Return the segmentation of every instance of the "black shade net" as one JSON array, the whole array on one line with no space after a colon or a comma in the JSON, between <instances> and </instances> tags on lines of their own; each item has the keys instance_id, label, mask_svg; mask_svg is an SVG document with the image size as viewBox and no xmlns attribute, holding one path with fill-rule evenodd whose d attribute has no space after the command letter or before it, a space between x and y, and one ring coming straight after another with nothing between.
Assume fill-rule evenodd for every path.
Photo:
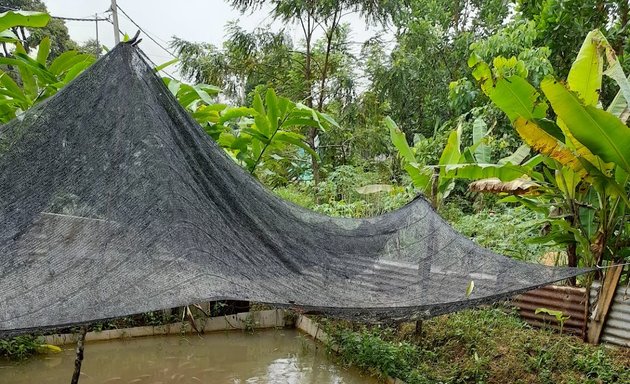
<instances>
[{"instance_id":1,"label":"black shade net","mask_svg":"<svg viewBox=\"0 0 630 384\"><path fill-rule=\"evenodd\" d=\"M589 271L524 263L484 250L456 232L436 214L424 199L419 198L397 211L373 218L349 219L322 216L275 197L230 159L179 105L135 46L120 44L59 93L6 125L0 130L0 336L61 327L212 300L249 300L364 321L420 319L504 298L510 295ZM471 280L476 288L467 295Z\"/></svg>"}]
</instances>

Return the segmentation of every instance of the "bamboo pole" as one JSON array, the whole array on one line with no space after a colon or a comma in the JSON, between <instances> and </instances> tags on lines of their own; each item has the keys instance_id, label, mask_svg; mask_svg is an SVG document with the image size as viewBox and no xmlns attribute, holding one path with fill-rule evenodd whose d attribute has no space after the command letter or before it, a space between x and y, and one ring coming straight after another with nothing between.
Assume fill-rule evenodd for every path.
<instances>
[{"instance_id":1,"label":"bamboo pole","mask_svg":"<svg viewBox=\"0 0 630 384\"><path fill-rule=\"evenodd\" d=\"M74 367L75 367L71 382L71 384L78 384L81 370L81 367L84 355L84 344L87 331L87 324L81 327L78 340L77 341L76 355Z\"/></svg>"}]
</instances>

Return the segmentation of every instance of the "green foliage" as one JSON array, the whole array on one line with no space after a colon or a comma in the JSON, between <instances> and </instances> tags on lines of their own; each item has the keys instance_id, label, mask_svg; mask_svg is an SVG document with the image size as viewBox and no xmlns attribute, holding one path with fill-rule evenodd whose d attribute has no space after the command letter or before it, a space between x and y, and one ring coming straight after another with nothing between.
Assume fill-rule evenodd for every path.
<instances>
[{"instance_id":1,"label":"green foliage","mask_svg":"<svg viewBox=\"0 0 630 384\"><path fill-rule=\"evenodd\" d=\"M542 89L558 117L567 127L572 135L594 155L599 156L603 161L617 164L625 170L630 173L630 132L627 126L617 117L608 112L589 105L584 105L577 95L553 79L547 79L540 84Z\"/></svg>"},{"instance_id":2,"label":"green foliage","mask_svg":"<svg viewBox=\"0 0 630 384\"><path fill-rule=\"evenodd\" d=\"M384 120L389 129L392 142L398 151L399 156L401 157L404 169L411 178L412 181L417 188L426 193L428 192L431 185L431 176L433 172L430 168L424 167L424 164L417 159L414 151L409 146L405 135L392 119L388 117Z\"/></svg>"},{"instance_id":3,"label":"green foliage","mask_svg":"<svg viewBox=\"0 0 630 384\"><path fill-rule=\"evenodd\" d=\"M342 22L347 10L364 10L366 17L377 19L385 15L377 3L368 5L363 2L305 2L277 1L272 4L274 18L286 22L298 21L302 24L303 40L294 45L286 32L273 32L269 27L257 28L249 33L231 22L227 27L227 39L222 47L188 42L175 38L172 43L182 58L182 69L184 75L196 81L216 84L225 90L227 96L238 104L251 104L256 92L263 93L265 88L273 88L276 92L317 111L333 114L343 123L334 129L323 132L312 126L304 126L294 131L304 136L309 147L311 168L309 177L319 181L319 158L337 164L346 164L365 151L354 151L352 142L356 140L364 147L372 147L370 140L366 140L364 135L358 135L354 128L368 128L372 133L377 125L371 122L365 125L363 113L373 111L360 104L356 97L357 74L354 68L356 61L350 50L350 27ZM232 2L243 11L255 9L260 6L260 2ZM385 140L381 140L379 149L383 152ZM318 39L318 31L323 32L323 36Z\"/></svg>"},{"instance_id":4,"label":"green foliage","mask_svg":"<svg viewBox=\"0 0 630 384\"><path fill-rule=\"evenodd\" d=\"M3 357L15 360L19 360L24 359L36 353L41 344L41 342L35 337L31 335L26 335L24 336L19 336L12 338L4 339L0 339L0 357Z\"/></svg>"},{"instance_id":5,"label":"green foliage","mask_svg":"<svg viewBox=\"0 0 630 384\"><path fill-rule=\"evenodd\" d=\"M326 0L313 2L309 1L295 0L273 0L269 1L261 0L230 0L231 5L242 12L253 12L259 9L264 5L269 5L273 8L271 13L274 19L286 22L304 18L309 15L320 22L325 23L336 12L344 11L344 13L353 11L358 13L362 16L369 22L387 22L390 17L400 11L404 3L395 1L359 0Z\"/></svg>"},{"instance_id":6,"label":"green foliage","mask_svg":"<svg viewBox=\"0 0 630 384\"><path fill-rule=\"evenodd\" d=\"M170 78L164 78L164 82L183 107L187 109L208 134L236 160L253 174L260 167L264 166L266 161L279 162L285 159L287 145L317 157L317 155L306 141L306 137L295 131L302 126L313 127L320 132L339 125L331 117L299 103L295 103L284 97L278 97L273 88L268 88L263 96L257 89L254 93L252 107L229 107L223 104L214 104L215 96L219 94L220 88L204 84L189 85ZM269 166L266 170L267 176L273 172Z\"/></svg>"},{"instance_id":7,"label":"green foliage","mask_svg":"<svg viewBox=\"0 0 630 384\"><path fill-rule=\"evenodd\" d=\"M89 54L93 56L98 58L106 52L108 48L101 44L94 39L88 39L81 45L76 49L81 53Z\"/></svg>"},{"instance_id":8,"label":"green foliage","mask_svg":"<svg viewBox=\"0 0 630 384\"><path fill-rule=\"evenodd\" d=\"M622 382L630 380L627 368L625 372L619 370L619 365L615 364L615 362L611 360L605 350L601 349L591 350L584 348L578 352L573 359L576 368L582 372L584 372L588 382L602 382L607 383Z\"/></svg>"},{"instance_id":9,"label":"green foliage","mask_svg":"<svg viewBox=\"0 0 630 384\"><path fill-rule=\"evenodd\" d=\"M54 94L72 80L93 63L94 59L92 55L71 51L65 52L49 62L49 57L51 50L51 43L49 38L45 37L41 41L35 58L29 56L21 43L15 42L14 57L0 57L0 64L6 65L9 70L5 71L0 70L0 122L6 123L35 104L49 97ZM17 82L13 77L17 77Z\"/></svg>"},{"instance_id":10,"label":"green foliage","mask_svg":"<svg viewBox=\"0 0 630 384\"><path fill-rule=\"evenodd\" d=\"M539 236L539 226L543 216L524 207L507 208L485 209L472 214L464 214L458 204L448 203L440 210L440 214L453 225L455 229L463 235L468 237L481 246L497 253L525 261L538 262L544 254L554 250L547 245L538 244L532 241Z\"/></svg>"},{"instance_id":11,"label":"green foliage","mask_svg":"<svg viewBox=\"0 0 630 384\"><path fill-rule=\"evenodd\" d=\"M486 122L481 118L479 117L474 120L473 125L473 146L475 146L474 154L475 160L479 163L486 164L491 162L491 156L490 147L486 143L485 139L488 133L488 128Z\"/></svg>"},{"instance_id":12,"label":"green foliage","mask_svg":"<svg viewBox=\"0 0 630 384\"><path fill-rule=\"evenodd\" d=\"M328 327L326 331L338 347L338 351L344 363L353 365L365 370L376 376L405 378L409 376L413 366L417 365L420 361L421 356L417 347L406 341L395 343L386 340L387 336L391 337L391 330L377 328L367 329L358 332L342 327Z\"/></svg>"},{"instance_id":13,"label":"green foliage","mask_svg":"<svg viewBox=\"0 0 630 384\"><path fill-rule=\"evenodd\" d=\"M360 167L346 165L337 167L327 174L327 178L319 184L315 192L312 183L304 183L275 188L274 192L281 197L303 207L331 216L346 217L367 217L374 216L400 208L414 197L413 189L407 189L403 187L384 184L384 176L375 172L367 172ZM362 187L375 185L388 187L383 189L376 188L372 190Z\"/></svg>"},{"instance_id":14,"label":"green foliage","mask_svg":"<svg viewBox=\"0 0 630 384\"><path fill-rule=\"evenodd\" d=\"M54 59L62 53L71 50L76 50L78 47L76 43L71 40L66 26L63 20L57 19L50 19L45 25L19 25L11 28L10 32L14 35L23 46L26 52L30 54L30 50L38 45L47 36L50 40L50 59ZM17 9L47 13L46 5L40 0L3 0L0 6L0 12L6 11L10 12ZM10 55L5 49L5 57Z\"/></svg>"},{"instance_id":15,"label":"green foliage","mask_svg":"<svg viewBox=\"0 0 630 384\"><path fill-rule=\"evenodd\" d=\"M181 317L174 313L170 315L163 311L155 311L122 317L108 320L109 321L91 323L88 328L88 331L93 331L98 332L106 330L129 328L143 326L157 326L171 324L181 319ZM74 332L77 330L69 329L66 332Z\"/></svg>"},{"instance_id":16,"label":"green foliage","mask_svg":"<svg viewBox=\"0 0 630 384\"><path fill-rule=\"evenodd\" d=\"M238 104L245 104L256 87L260 85L269 85L275 88L278 92L298 100L302 97L300 91L303 86L292 79L291 75L296 61L300 61L300 57L293 53L294 48L290 37L284 32L273 32L267 28L258 28L251 32L246 32L235 23L228 23L227 28L227 38L222 48L210 44L190 42L174 37L170 46L176 50L181 60L180 70L182 75L192 80L196 83L207 83L219 86L230 100ZM295 98L296 94L301 95Z\"/></svg>"},{"instance_id":17,"label":"green foliage","mask_svg":"<svg viewBox=\"0 0 630 384\"><path fill-rule=\"evenodd\" d=\"M589 0L519 0L518 8L524 17L534 22L537 34L534 43L543 46L548 46L552 54L549 58L558 76L565 78L568 72L584 38L588 32L596 28L607 28L603 34L623 40L628 38L628 31L620 29L617 25L627 18L627 2L624 9L624 2ZM604 102L611 102L605 96ZM614 47L618 50L623 44Z\"/></svg>"},{"instance_id":18,"label":"green foliage","mask_svg":"<svg viewBox=\"0 0 630 384\"><path fill-rule=\"evenodd\" d=\"M493 75L498 79L506 79L515 74L537 87L546 76L557 74L564 78L568 74L572 63L571 59L577 54L584 36L593 28L606 28L602 36L615 39L614 48L621 52L627 39L628 30L620 26L628 16L628 7L625 1L616 5L611 2L562 0L519 1L515 13L501 28L497 28L494 32L472 42L469 52L471 56L488 63L494 62ZM472 86L471 78L465 75L450 84L450 105L457 113L466 114L475 109L482 110L481 115L489 126L494 127L489 142L501 145L504 149L493 146L492 150L498 152L499 157L506 156L520 145L519 137L503 114L496 113L496 106L487 103L487 99ZM611 81L604 81L600 90L604 104L608 104L614 95ZM508 102L512 99L505 95L494 94L493 103ZM622 55L619 61L621 69L627 62L626 55ZM505 90L504 81L497 81L496 86ZM502 63L496 62L499 56Z\"/></svg>"},{"instance_id":19,"label":"green foliage","mask_svg":"<svg viewBox=\"0 0 630 384\"><path fill-rule=\"evenodd\" d=\"M19 26L24 27L43 27L47 25L50 20L50 16L47 14L42 12L24 11L9 11L0 13L0 34L2 34L2 42L10 42L14 43L19 41L18 37L9 30ZM13 36L6 36L10 33Z\"/></svg>"},{"instance_id":20,"label":"green foliage","mask_svg":"<svg viewBox=\"0 0 630 384\"><path fill-rule=\"evenodd\" d=\"M471 55L478 57L487 62L491 61L496 57L514 57L523 70L527 71L525 76L536 85L547 75L553 74L553 67L548 58L552 51L546 46L538 46L534 43L539 35L534 22L521 19L516 19L515 21L498 30L495 34L483 39L477 41L471 44L470 49Z\"/></svg>"},{"instance_id":21,"label":"green foliage","mask_svg":"<svg viewBox=\"0 0 630 384\"><path fill-rule=\"evenodd\" d=\"M589 266L618 257L619 239L627 238L625 223L630 187L626 176L630 165L630 131L621 119L624 108L614 108L619 115L614 115L597 107L603 74L610 75L620 86L619 94L623 96L628 87L628 82L610 45L599 31L593 31L588 34L570 71L567 84L563 84L548 76L540 84L541 94L520 74L511 73L505 78L500 68L507 60L495 58L493 68L476 56L471 57L469 64L473 67L473 74L480 83L482 89L497 106L506 113L523 141L543 157L542 172L526 174L542 185L536 196L511 199L534 210L544 213L552 231L543 238L555 244L567 244L570 265L582 264ZM549 103L556 117L556 122L545 119ZM576 254L576 247L580 252L580 260ZM604 61L609 64L604 72Z\"/></svg>"},{"instance_id":22,"label":"green foliage","mask_svg":"<svg viewBox=\"0 0 630 384\"><path fill-rule=\"evenodd\" d=\"M503 1L489 0L470 2L443 2L422 0L410 2L394 18L394 23L397 28L396 43L390 55L374 54L366 64L366 72L372 83L370 88L390 109L389 114L399 125L402 131L410 138L418 132L425 137L433 137L436 126L440 126L475 107L479 94L470 81L457 82L449 88L450 84L468 75L466 62L470 44L493 33L502 25L508 10ZM385 51L381 46L371 43L372 52Z\"/></svg>"},{"instance_id":23,"label":"green foliage","mask_svg":"<svg viewBox=\"0 0 630 384\"><path fill-rule=\"evenodd\" d=\"M450 132L443 150L436 164L427 164L426 160L418 156L418 144L422 145L429 142L425 139L420 139L414 148L409 147L405 135L389 117L384 121L388 125L392 141L402 159L403 167L411 178L415 187L429 197L435 207L440 207L443 202L451 193L455 187L455 179L471 179L497 177L501 180L511 180L526 174L534 173L533 169L537 163L533 162L520 163L525 159L520 157L516 162L518 153L514 153L499 163L494 164L489 161L490 155L489 149L486 145L488 131L484 121L480 117L475 120L472 127L473 144L462 149L461 141L463 126L462 120L458 124L458 128Z\"/></svg>"},{"instance_id":24,"label":"green foliage","mask_svg":"<svg viewBox=\"0 0 630 384\"><path fill-rule=\"evenodd\" d=\"M339 117L340 127L321 135L320 152L324 161L334 166L339 165L371 163L374 167L378 167L379 163L391 153L391 146L387 130L383 128L383 119L387 112L388 106L380 102L375 94L369 91L365 91L352 101L343 104L332 100L327 109L332 114Z\"/></svg>"},{"instance_id":25,"label":"green foliage","mask_svg":"<svg viewBox=\"0 0 630 384\"><path fill-rule=\"evenodd\" d=\"M570 319L570 316L566 315L561 311L557 310L552 310L545 308L538 308L535 310L535 314L544 313L553 316L559 324L560 326L560 333L562 333L564 324L566 320Z\"/></svg>"},{"instance_id":26,"label":"green foliage","mask_svg":"<svg viewBox=\"0 0 630 384\"><path fill-rule=\"evenodd\" d=\"M367 327L362 325L328 321L324 328L331 338L330 342L337 347L342 361L359 367L376 376L390 375L411 384L428 383L488 383L495 384L508 382L521 383L623 383L630 379L628 368L629 358L624 352L585 344L578 338L555 334L550 331L532 329L516 315L500 307L465 311L423 321L421 336L414 334L414 324L401 324L396 330L380 327Z\"/></svg>"}]
</instances>

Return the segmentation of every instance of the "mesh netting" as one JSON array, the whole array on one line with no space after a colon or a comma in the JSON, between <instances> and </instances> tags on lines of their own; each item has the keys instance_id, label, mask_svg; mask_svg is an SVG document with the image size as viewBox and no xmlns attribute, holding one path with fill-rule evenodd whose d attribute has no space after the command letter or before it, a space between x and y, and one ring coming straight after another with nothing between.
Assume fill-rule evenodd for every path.
<instances>
[{"instance_id":1,"label":"mesh netting","mask_svg":"<svg viewBox=\"0 0 630 384\"><path fill-rule=\"evenodd\" d=\"M585 272L581 270L523 263L486 251L452 230L421 197L396 212L365 219L328 218L274 197L230 159L181 108L136 48L122 43L63 90L2 128L0 135L0 335L53 328L211 300L236 299L268 303L348 318L366 320L424 318L487 302ZM470 297L465 294L471 280L476 287Z\"/></svg>"}]
</instances>

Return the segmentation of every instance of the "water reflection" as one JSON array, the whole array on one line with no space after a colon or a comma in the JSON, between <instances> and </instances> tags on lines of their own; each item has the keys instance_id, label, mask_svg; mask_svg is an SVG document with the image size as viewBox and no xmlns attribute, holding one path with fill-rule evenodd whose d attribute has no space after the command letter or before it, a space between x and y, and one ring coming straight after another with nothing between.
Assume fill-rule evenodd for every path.
<instances>
[{"instance_id":1,"label":"water reflection","mask_svg":"<svg viewBox=\"0 0 630 384\"><path fill-rule=\"evenodd\" d=\"M203 383L251 384L283 383L342 384L376 383L373 379L362 376L357 372L332 364L322 347L293 330L258 332L252 335L239 332L233 332L196 336L178 336L142 338L87 344L80 384L118 383L133 384ZM61 383L69 382L73 369L74 351L69 345L61 354L39 357L20 363L0 362L0 383L6 384Z\"/></svg>"}]
</instances>

